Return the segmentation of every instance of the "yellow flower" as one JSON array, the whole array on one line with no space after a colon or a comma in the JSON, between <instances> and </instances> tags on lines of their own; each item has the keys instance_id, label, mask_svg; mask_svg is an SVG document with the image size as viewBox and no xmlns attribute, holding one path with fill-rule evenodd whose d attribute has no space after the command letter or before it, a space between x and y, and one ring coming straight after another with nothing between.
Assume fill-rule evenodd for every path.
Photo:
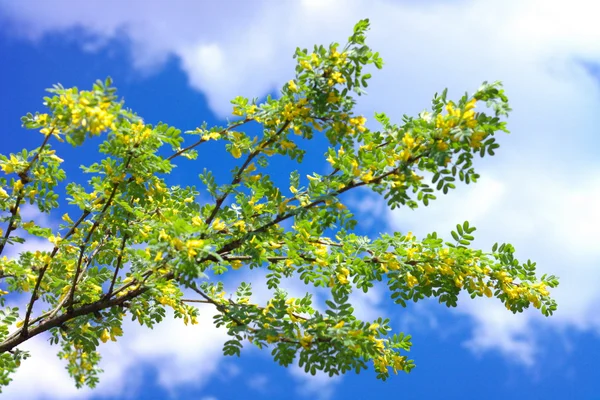
<instances>
[{"instance_id":1,"label":"yellow flower","mask_svg":"<svg viewBox=\"0 0 600 400\"><path fill-rule=\"evenodd\" d=\"M311 343L312 344L313 337L314 336L305 334L299 341L302 347L306 349L310 348Z\"/></svg>"},{"instance_id":2,"label":"yellow flower","mask_svg":"<svg viewBox=\"0 0 600 400\"><path fill-rule=\"evenodd\" d=\"M465 109L467 111L474 109L476 106L477 99L473 98L466 104Z\"/></svg>"},{"instance_id":3,"label":"yellow flower","mask_svg":"<svg viewBox=\"0 0 600 400\"><path fill-rule=\"evenodd\" d=\"M475 115L475 112L472 110L468 110L470 111L466 111L463 115L463 118L468 121L474 119Z\"/></svg>"},{"instance_id":4,"label":"yellow flower","mask_svg":"<svg viewBox=\"0 0 600 400\"><path fill-rule=\"evenodd\" d=\"M372 323L369 327L368 329L372 331L376 330L381 326L377 323Z\"/></svg>"},{"instance_id":5,"label":"yellow flower","mask_svg":"<svg viewBox=\"0 0 600 400\"><path fill-rule=\"evenodd\" d=\"M289 89L293 92L297 92L298 90L298 89L293 79L288 82L288 85Z\"/></svg>"},{"instance_id":6,"label":"yellow flower","mask_svg":"<svg viewBox=\"0 0 600 400\"><path fill-rule=\"evenodd\" d=\"M535 289L543 296L547 296L549 295L549 291L548 291L545 283L544 282L540 282L538 283L531 286L531 287Z\"/></svg>"},{"instance_id":7,"label":"yellow flower","mask_svg":"<svg viewBox=\"0 0 600 400\"><path fill-rule=\"evenodd\" d=\"M316 64L320 63L319 62L319 58L316 53L312 53L311 56L311 63Z\"/></svg>"},{"instance_id":8,"label":"yellow flower","mask_svg":"<svg viewBox=\"0 0 600 400\"><path fill-rule=\"evenodd\" d=\"M212 224L212 228L216 231L221 231L225 229L226 228L226 224L218 218L214 220Z\"/></svg>"},{"instance_id":9,"label":"yellow flower","mask_svg":"<svg viewBox=\"0 0 600 400\"><path fill-rule=\"evenodd\" d=\"M342 83L346 82L345 78L343 78L341 73L339 72L335 72L331 75L331 79L338 83Z\"/></svg>"},{"instance_id":10,"label":"yellow flower","mask_svg":"<svg viewBox=\"0 0 600 400\"><path fill-rule=\"evenodd\" d=\"M23 228L28 229L29 229L35 226L35 223L32 221L28 222L23 224Z\"/></svg>"},{"instance_id":11,"label":"yellow flower","mask_svg":"<svg viewBox=\"0 0 600 400\"><path fill-rule=\"evenodd\" d=\"M447 103L445 108L449 115L455 115L455 112L458 110L455 110L454 105L455 104L451 101Z\"/></svg>"},{"instance_id":12,"label":"yellow flower","mask_svg":"<svg viewBox=\"0 0 600 400\"><path fill-rule=\"evenodd\" d=\"M111 339L112 341L116 341L116 337L118 336L122 336L123 332L121 328L117 326L115 326L110 328L110 333Z\"/></svg>"},{"instance_id":13,"label":"yellow flower","mask_svg":"<svg viewBox=\"0 0 600 400\"><path fill-rule=\"evenodd\" d=\"M48 114L39 114L38 116L37 114L35 118L36 122L37 122L43 125L44 124L46 124L49 116Z\"/></svg>"},{"instance_id":14,"label":"yellow flower","mask_svg":"<svg viewBox=\"0 0 600 400\"><path fill-rule=\"evenodd\" d=\"M232 146L231 151L232 156L237 159L241 157L241 150L236 146Z\"/></svg>"},{"instance_id":15,"label":"yellow flower","mask_svg":"<svg viewBox=\"0 0 600 400\"><path fill-rule=\"evenodd\" d=\"M204 223L200 216L194 216L192 219L192 225L197 226L202 226Z\"/></svg>"},{"instance_id":16,"label":"yellow flower","mask_svg":"<svg viewBox=\"0 0 600 400\"><path fill-rule=\"evenodd\" d=\"M462 288L463 284L463 278L460 276L454 278L455 286L459 288Z\"/></svg>"},{"instance_id":17,"label":"yellow flower","mask_svg":"<svg viewBox=\"0 0 600 400\"><path fill-rule=\"evenodd\" d=\"M409 260L413 259L415 254L418 250L419 249L415 247L411 247L411 248L407 250L407 256L406 256L408 260Z\"/></svg>"},{"instance_id":18,"label":"yellow flower","mask_svg":"<svg viewBox=\"0 0 600 400\"><path fill-rule=\"evenodd\" d=\"M105 343L111 338L110 335L109 331L106 329L104 329L101 334L100 336L100 340L104 343Z\"/></svg>"},{"instance_id":19,"label":"yellow flower","mask_svg":"<svg viewBox=\"0 0 600 400\"><path fill-rule=\"evenodd\" d=\"M206 141L213 139L211 140L216 140L220 138L220 133L218 132L210 132L210 133L204 135L203 134L202 139Z\"/></svg>"},{"instance_id":20,"label":"yellow flower","mask_svg":"<svg viewBox=\"0 0 600 400\"><path fill-rule=\"evenodd\" d=\"M58 246L58 245L61 240L61 239L60 235L54 236L55 235L50 235L48 238L49 241L56 246Z\"/></svg>"},{"instance_id":21,"label":"yellow flower","mask_svg":"<svg viewBox=\"0 0 600 400\"><path fill-rule=\"evenodd\" d=\"M166 233L164 229L161 229L160 233L159 231L159 240L169 240L170 238L170 236Z\"/></svg>"},{"instance_id":22,"label":"yellow flower","mask_svg":"<svg viewBox=\"0 0 600 400\"><path fill-rule=\"evenodd\" d=\"M232 260L231 259L230 264L232 268L232 269L236 270L240 269L243 265L243 263L239 260Z\"/></svg>"},{"instance_id":23,"label":"yellow flower","mask_svg":"<svg viewBox=\"0 0 600 400\"><path fill-rule=\"evenodd\" d=\"M410 151L404 149L404 150L401 151L399 155L399 159L405 162L406 162L410 159L411 155Z\"/></svg>"},{"instance_id":24,"label":"yellow flower","mask_svg":"<svg viewBox=\"0 0 600 400\"><path fill-rule=\"evenodd\" d=\"M300 66L301 66L305 69L310 70L312 70L312 67L307 61L303 60L299 62Z\"/></svg>"},{"instance_id":25,"label":"yellow flower","mask_svg":"<svg viewBox=\"0 0 600 400\"><path fill-rule=\"evenodd\" d=\"M369 170L368 172L361 177L361 180L366 183L368 183L374 180L373 174L372 171Z\"/></svg>"},{"instance_id":26,"label":"yellow flower","mask_svg":"<svg viewBox=\"0 0 600 400\"><path fill-rule=\"evenodd\" d=\"M0 188L0 198L5 198L9 197L8 193L1 187Z\"/></svg>"},{"instance_id":27,"label":"yellow flower","mask_svg":"<svg viewBox=\"0 0 600 400\"><path fill-rule=\"evenodd\" d=\"M49 158L56 162L60 163L64 162L64 160L57 156L53 154L49 156Z\"/></svg>"},{"instance_id":28,"label":"yellow flower","mask_svg":"<svg viewBox=\"0 0 600 400\"><path fill-rule=\"evenodd\" d=\"M436 145L437 149L441 151L445 151L448 150L449 146L448 144L440 140L441 141L438 141Z\"/></svg>"},{"instance_id":29,"label":"yellow flower","mask_svg":"<svg viewBox=\"0 0 600 400\"><path fill-rule=\"evenodd\" d=\"M345 321L341 320L343 321L339 321L336 325L333 326L334 329L340 329L344 326L345 322Z\"/></svg>"},{"instance_id":30,"label":"yellow flower","mask_svg":"<svg viewBox=\"0 0 600 400\"><path fill-rule=\"evenodd\" d=\"M17 180L13 185L13 191L16 193L20 191L23 187L24 186L21 180Z\"/></svg>"},{"instance_id":31,"label":"yellow flower","mask_svg":"<svg viewBox=\"0 0 600 400\"><path fill-rule=\"evenodd\" d=\"M349 270L347 268L343 267L342 267L337 275L337 277L338 281L342 284L348 284L349 282L348 278L349 274Z\"/></svg>"},{"instance_id":32,"label":"yellow flower","mask_svg":"<svg viewBox=\"0 0 600 400\"><path fill-rule=\"evenodd\" d=\"M10 174L10 173L14 172L14 167L13 165L9 163L4 163L1 168L6 174Z\"/></svg>"},{"instance_id":33,"label":"yellow flower","mask_svg":"<svg viewBox=\"0 0 600 400\"><path fill-rule=\"evenodd\" d=\"M406 282L409 287L412 288L418 284L418 280L409 272L407 272L406 275Z\"/></svg>"},{"instance_id":34,"label":"yellow flower","mask_svg":"<svg viewBox=\"0 0 600 400\"><path fill-rule=\"evenodd\" d=\"M403 136L402 141L408 149L409 149L413 148L415 144L415 140L410 133L407 133Z\"/></svg>"},{"instance_id":35,"label":"yellow flower","mask_svg":"<svg viewBox=\"0 0 600 400\"><path fill-rule=\"evenodd\" d=\"M47 136L52 132L50 128L45 127L45 128L40 129L40 133L45 134L43 135Z\"/></svg>"},{"instance_id":36,"label":"yellow flower","mask_svg":"<svg viewBox=\"0 0 600 400\"><path fill-rule=\"evenodd\" d=\"M198 248L203 246L205 241L197 239L194 239L192 240L187 241L186 245L187 247Z\"/></svg>"},{"instance_id":37,"label":"yellow flower","mask_svg":"<svg viewBox=\"0 0 600 400\"><path fill-rule=\"evenodd\" d=\"M62 220L68 223L72 224L73 222L73 221L68 214L69 213L65 213L62 217Z\"/></svg>"},{"instance_id":38,"label":"yellow flower","mask_svg":"<svg viewBox=\"0 0 600 400\"><path fill-rule=\"evenodd\" d=\"M247 231L246 226L246 225L245 221L241 220L237 220L233 225L233 227L239 228L240 232L244 233Z\"/></svg>"},{"instance_id":39,"label":"yellow flower","mask_svg":"<svg viewBox=\"0 0 600 400\"><path fill-rule=\"evenodd\" d=\"M204 245L204 241L202 240L188 240L186 244L187 249L188 257L191 258L198 254L196 250Z\"/></svg>"}]
</instances>

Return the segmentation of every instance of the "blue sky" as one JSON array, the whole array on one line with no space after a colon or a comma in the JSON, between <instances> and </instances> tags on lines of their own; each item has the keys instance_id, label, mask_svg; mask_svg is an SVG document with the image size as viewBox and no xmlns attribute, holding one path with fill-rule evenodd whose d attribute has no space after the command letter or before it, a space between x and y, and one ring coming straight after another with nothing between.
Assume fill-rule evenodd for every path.
<instances>
[{"instance_id":1,"label":"blue sky","mask_svg":"<svg viewBox=\"0 0 600 400\"><path fill-rule=\"evenodd\" d=\"M37 146L41 135L20 128L20 116L41 109L45 88L59 82L66 86L90 87L94 80L111 76L126 104L151 123L162 121L186 131L202 124L223 124L232 109L228 101L238 95L264 98L293 76L293 48L337 41L343 43L355 22L368 16L373 24L367 42L385 58L384 70L374 72L368 96L361 98L357 109L372 119L373 111L384 111L399 123L403 114L415 114L428 107L432 94L449 86L451 98L474 91L483 80L503 80L514 110L508 121L512 134L501 137L498 156L478 162L482 179L474 186L463 186L423 209L389 211L382 200L365 190L345 198L360 221L358 232L374 236L381 232L412 231L420 237L433 230L446 235L456 223L468 220L478 227L476 245L487 248L496 241L514 243L519 257L537 261L540 271L560 275L562 284L555 292L560 309L550 320L533 313L515 316L497 302L465 298L453 311L429 301L404 309L391 305L382 289L356 299L358 310L366 319L389 315L396 329L413 335L415 370L380 383L371 372L331 379L277 366L266 353L247 347L240 358L222 357L221 346L226 337L210 325L212 310L202 309L201 326L187 327L177 321L167 321L152 332L129 325L122 342L105 345L102 382L96 391L76 391L52 348L41 338L28 344L33 356L22 367L3 398L52 399L128 399L143 398L208 399L268 398L366 399L390 396L408 398L600 398L600 388L595 363L600 356L600 244L600 159L598 155L599 95L600 31L594 19L600 7L593 1L387 1L226 1L222 2L158 1L101 2L0 0L0 117L1 153ZM213 169L218 179L226 180L231 164L223 164L224 152L215 145L196 161L183 164L168 179L173 184L198 184L197 173L205 166ZM76 151L63 144L56 147L72 180L82 178L76 167L96 156L94 142ZM305 161L303 169L320 172L326 165L318 155ZM286 282L291 293L309 290L296 282ZM282 162L278 167L284 180L291 165ZM65 207L49 218L47 224L55 224ZM239 279L263 280L242 273ZM257 287L258 300L268 295Z\"/></svg>"}]
</instances>

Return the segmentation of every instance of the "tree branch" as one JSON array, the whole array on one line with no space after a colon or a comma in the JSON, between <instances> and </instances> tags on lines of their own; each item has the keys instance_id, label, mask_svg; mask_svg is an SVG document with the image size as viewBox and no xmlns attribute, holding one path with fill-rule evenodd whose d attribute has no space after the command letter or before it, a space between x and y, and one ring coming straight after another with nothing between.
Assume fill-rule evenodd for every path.
<instances>
[{"instance_id":1,"label":"tree branch","mask_svg":"<svg viewBox=\"0 0 600 400\"><path fill-rule=\"evenodd\" d=\"M217 199L215 206L206 221L206 225L210 225L216 216L222 205L228 196L233 190L233 186L241 182L241 177L243 173L250 163L261 151L265 147L274 142L279 135L290 125L290 121L285 121L282 127L277 132L262 145L258 146L255 150L250 153L241 167L237 172L234 178L230 184L229 189L219 197Z\"/></svg>"},{"instance_id":2,"label":"tree branch","mask_svg":"<svg viewBox=\"0 0 600 400\"><path fill-rule=\"evenodd\" d=\"M190 150L207 141L207 140L201 138L201 139L187 147L180 150L168 157L167 160L171 160L177 157L187 151ZM235 124L228 127L224 129L219 132L219 136L227 132L232 129L240 126L254 119L250 118L247 118L244 120L242 120Z\"/></svg>"},{"instance_id":3,"label":"tree branch","mask_svg":"<svg viewBox=\"0 0 600 400\"><path fill-rule=\"evenodd\" d=\"M10 210L11 214L11 218L5 233L4 237L0 243L0 254L2 254L11 232L16 229L14 224L17 216L17 214L20 204L24 197L23 193L23 189L21 189L18 195L14 206ZM38 151L37 151L32 159L24 170L18 173L20 180L23 185L27 184L30 180L28 176L28 173L31 168L39 158L39 155L48 142L51 135L55 128L53 128L45 137Z\"/></svg>"}]
</instances>

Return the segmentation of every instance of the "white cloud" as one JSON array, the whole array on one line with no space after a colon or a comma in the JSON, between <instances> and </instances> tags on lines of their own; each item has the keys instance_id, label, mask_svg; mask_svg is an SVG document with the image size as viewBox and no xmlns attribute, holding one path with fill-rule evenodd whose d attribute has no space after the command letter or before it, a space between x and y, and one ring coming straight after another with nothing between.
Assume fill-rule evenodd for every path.
<instances>
[{"instance_id":1,"label":"white cloud","mask_svg":"<svg viewBox=\"0 0 600 400\"><path fill-rule=\"evenodd\" d=\"M514 315L510 312L508 317L506 308L499 302L481 300L477 302L468 301L468 296L464 296L460 310L461 313L467 314L473 318L476 324L472 338L465 342L465 346L473 350L477 353L481 353L486 350L500 350L509 360L529 366L534 365L536 350L535 339L531 332L529 313Z\"/></svg>"},{"instance_id":2,"label":"white cloud","mask_svg":"<svg viewBox=\"0 0 600 400\"><path fill-rule=\"evenodd\" d=\"M596 282L600 281L600 251L598 226L600 219L592 205L599 203L597 175L593 173L581 177L579 182L552 181L536 171L520 172L508 169L500 181L500 175L485 170L479 184L458 188L456 192L440 198L429 207L413 213L407 210L390 213L392 228L403 231L412 230L420 237L435 230L449 239L449 233L456 224L467 220L477 227L475 246L488 251L494 242L509 242L515 245L517 257L524 261L529 258L537 262L540 273L550 273L561 277L561 285L552 292L560 307L553 317L547 319L536 312L517 315L507 312L502 305L478 300L462 299L456 312L471 316L475 323L473 338L468 341L470 348L482 350L496 348L515 359L531 364L536 351L535 326L575 327L579 329L592 329L600 332L600 320L593 311L600 303ZM489 206L477 203L478 199Z\"/></svg>"},{"instance_id":3,"label":"white cloud","mask_svg":"<svg viewBox=\"0 0 600 400\"><path fill-rule=\"evenodd\" d=\"M40 336L28 341L22 346L22 350L29 350L33 356L23 362L8 387L3 388L3 396L10 399L24 398L35 399L39 399L57 394L60 394L60 398L69 399L81 398L89 395L90 390L78 391L75 387L73 382L67 374L64 368L64 364L60 361L56 355L57 348L51 347L42 336Z\"/></svg>"},{"instance_id":4,"label":"white cloud","mask_svg":"<svg viewBox=\"0 0 600 400\"><path fill-rule=\"evenodd\" d=\"M158 384L169 391L173 391L182 383L201 387L212 377L221 375L226 378L236 375L236 370L223 363L222 346L228 337L222 328L218 329L213 325L212 318L214 310L209 307L202 307L200 311L199 324L185 326L181 319L174 319L171 313L167 313L166 319L152 329L140 326L137 322L126 321L124 328L124 335L117 343L109 342L99 347L102 355L101 367L105 372L101 374L99 386L92 391L87 389L77 390L72 380L66 373L64 360L59 360L56 353L60 348L48 344L45 337L39 336L27 341L22 347L23 350L29 350L32 356L24 362L15 374L13 382L4 390L3 395L12 398L45 399L84 399L93 396L109 396L114 395L135 396L141 387L143 367L154 369L158 377Z\"/></svg>"},{"instance_id":5,"label":"white cloud","mask_svg":"<svg viewBox=\"0 0 600 400\"><path fill-rule=\"evenodd\" d=\"M213 374L218 371L219 361L222 357L222 345L226 339L226 331L214 328L212 322L213 310L204 307L198 325L184 327L181 319L158 325L152 330L137 326L127 333L136 339L127 342L127 347L139 361L151 363L157 367L158 373L158 380L161 386L172 389L183 383L193 383L201 386ZM121 354L130 354L128 351Z\"/></svg>"},{"instance_id":6,"label":"white cloud","mask_svg":"<svg viewBox=\"0 0 600 400\"><path fill-rule=\"evenodd\" d=\"M206 94L212 109L221 116L230 112L229 100L237 95L262 96L285 82L292 73L294 47L345 40L357 19L370 16L373 28L368 41L385 59L385 69L374 75L367 98L361 98L360 110L370 117L373 111L385 111L398 122L402 113L414 114L428 105L432 93L448 86L453 97L474 89L483 80L503 79L514 109L509 121L513 136L500 138L503 146L495 159L478 162L483 167L481 181L473 187L461 187L450 195L417 212L403 210L386 216L394 219L393 227L422 234L432 230L447 232L456 223L469 219L479 227L476 245L484 246L496 241L511 241L517 248L519 257L537 259L541 270L562 276L561 287L555 292L560 308L554 317L544 321L551 326L600 330L600 319L595 311L600 302L594 282L599 282L600 216L595 205L600 203L597 126L600 122L598 83L581 65L582 61L600 64L600 30L595 20L600 4L583 0L568 2L536 0L429 2L350 1L249 2L122 2L108 10L100 0L81 4L63 0L50 3L42 1L0 2L0 7L19 33L35 39L47 33L81 27L95 36L95 44L124 34L131 42L134 65L144 68L157 65L173 54L179 58L192 86ZM509 313L485 312L488 303L470 302L457 310L471 317L475 325L469 346L474 349L498 349L507 354L523 354L522 362L530 363L536 351L531 329L541 320L532 312L518 318Z\"/></svg>"}]
</instances>

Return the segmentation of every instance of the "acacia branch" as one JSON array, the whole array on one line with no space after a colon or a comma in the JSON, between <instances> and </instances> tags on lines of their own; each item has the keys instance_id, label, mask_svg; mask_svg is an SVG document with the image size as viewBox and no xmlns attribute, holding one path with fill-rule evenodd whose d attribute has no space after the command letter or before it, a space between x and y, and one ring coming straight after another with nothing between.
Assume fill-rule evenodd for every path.
<instances>
[{"instance_id":1,"label":"acacia branch","mask_svg":"<svg viewBox=\"0 0 600 400\"><path fill-rule=\"evenodd\" d=\"M21 202L24 198L23 189L21 188L18 195L14 206L10 209L11 215L4 237L0 243L0 254L2 254L9 237L12 231L16 229L15 222L18 214L18 210ZM52 129L45 137L39 149L23 171L19 172L18 175L22 184L24 185L30 182L30 177L29 179L28 173L31 168L39 158L39 154L41 153L48 142L51 135L55 128Z\"/></svg>"},{"instance_id":2,"label":"acacia branch","mask_svg":"<svg viewBox=\"0 0 600 400\"><path fill-rule=\"evenodd\" d=\"M145 292L149 288L144 288L140 287L120 297L114 297L110 299L102 299L93 303L87 304L55 317L47 320L29 330L16 335L12 335L0 344L0 354L9 351L31 338L51 329L56 328L73 319L84 315L96 313L105 309L121 305Z\"/></svg>"},{"instance_id":3,"label":"acacia branch","mask_svg":"<svg viewBox=\"0 0 600 400\"><path fill-rule=\"evenodd\" d=\"M247 325L235 317L231 316L223 305L219 304L207 295L204 292L197 288L195 284L191 284L190 288L204 298L205 302L212 304L216 307L218 311L225 315L233 321L239 326ZM252 328L248 327L249 330L253 330Z\"/></svg>"},{"instance_id":4,"label":"acacia branch","mask_svg":"<svg viewBox=\"0 0 600 400\"><path fill-rule=\"evenodd\" d=\"M69 312L44 322L28 332L25 322L20 335L12 336L0 345L0 353L11 349L29 338L78 316L97 311L113 306L115 302L119 304L136 297L150 288L134 280L128 283L115 292L112 298L106 296L102 300L82 307L78 309L70 309ZM283 215L279 215L268 223L250 232L245 235L226 244L216 252L220 255L224 255L240 247L249 236L264 232L273 226L296 215L302 209L308 210L326 201L319 199ZM399 172L403 165L383 174L369 182L358 182L351 180L345 187L332 193L333 196L337 196L351 189L368 184L378 183L386 177ZM120 297L115 296L133 285L138 285L135 289ZM197 262L215 261L215 257L211 255L205 257ZM176 278L174 272L169 272L162 277L169 280ZM202 292L203 298L213 304L222 307L207 296ZM153 271L149 271L144 274L143 283L152 275ZM28 310L28 315L30 315L34 300L33 295ZM409 163L413 163L423 156L422 154L414 158L410 159ZM39 288L41 279L37 279L35 293ZM55 247L51 256L56 254L59 247ZM110 198L102 212L106 210L110 202ZM232 319L240 325L246 325L238 321ZM47 325L48 329L39 330ZM40 271L42 277L45 268ZM193 287L195 291L200 289ZM71 233L75 228L71 228ZM60 318L61 322L56 322Z\"/></svg>"},{"instance_id":5,"label":"acacia branch","mask_svg":"<svg viewBox=\"0 0 600 400\"><path fill-rule=\"evenodd\" d=\"M190 150L207 141L208 140L206 140L202 138L201 139L194 143L178 151L167 158L169 161L177 157L185 152ZM226 133L232 129L240 126L252 120L252 118L247 118L244 120L242 120L224 129L219 132L219 135L224 135L222 134Z\"/></svg>"},{"instance_id":6,"label":"acacia branch","mask_svg":"<svg viewBox=\"0 0 600 400\"><path fill-rule=\"evenodd\" d=\"M103 208L90 229L84 241L80 246L80 251L77 265L75 275L74 273L73 282L69 294L68 306L72 308L73 301L78 279L81 272L81 266L84 253L87 245L91 239L93 234L100 224L101 220L110 206L115 196L118 189L119 183L115 183L112 191ZM128 161L126 168L129 163Z\"/></svg>"},{"instance_id":7,"label":"acacia branch","mask_svg":"<svg viewBox=\"0 0 600 400\"><path fill-rule=\"evenodd\" d=\"M22 330L23 335L27 335L27 329L29 322L30 317L34 303L37 299L37 291L38 291L46 271L55 256L59 252L59 247L55 245L50 255L50 259L38 272L38 276L36 280L36 284L32 293L27 309ZM77 221L73 225L62 240L69 238L75 231L78 226L84 221L91 212L89 210L85 210Z\"/></svg>"},{"instance_id":8,"label":"acacia branch","mask_svg":"<svg viewBox=\"0 0 600 400\"><path fill-rule=\"evenodd\" d=\"M37 318L30 322L30 324L36 323L38 321L47 318L53 318L64 305L67 302L68 298L66 295L53 310ZM106 239L110 236L108 234L103 237L101 242L87 258L87 262L83 271L87 270L93 261L97 254L102 248ZM85 278L85 276L82 272L79 277L78 282L82 282Z\"/></svg>"},{"instance_id":9,"label":"acacia branch","mask_svg":"<svg viewBox=\"0 0 600 400\"><path fill-rule=\"evenodd\" d=\"M109 289L106 294L106 297L110 297L112 294L117 277L122 263L123 255L124 250L126 245L127 237L124 233L122 239L122 240L117 259L117 263L111 282Z\"/></svg>"},{"instance_id":10,"label":"acacia branch","mask_svg":"<svg viewBox=\"0 0 600 400\"><path fill-rule=\"evenodd\" d=\"M289 125L291 121L287 120L283 125L277 132L262 145L257 146L257 148L249 154L244 163L237 172L230 184L229 189L219 196L214 207L206 221L206 225L210 225L213 220L216 216L222 205L228 196L233 190L233 186L241 182L242 175L253 159L261 152L263 148L273 143L276 139Z\"/></svg>"}]
</instances>

